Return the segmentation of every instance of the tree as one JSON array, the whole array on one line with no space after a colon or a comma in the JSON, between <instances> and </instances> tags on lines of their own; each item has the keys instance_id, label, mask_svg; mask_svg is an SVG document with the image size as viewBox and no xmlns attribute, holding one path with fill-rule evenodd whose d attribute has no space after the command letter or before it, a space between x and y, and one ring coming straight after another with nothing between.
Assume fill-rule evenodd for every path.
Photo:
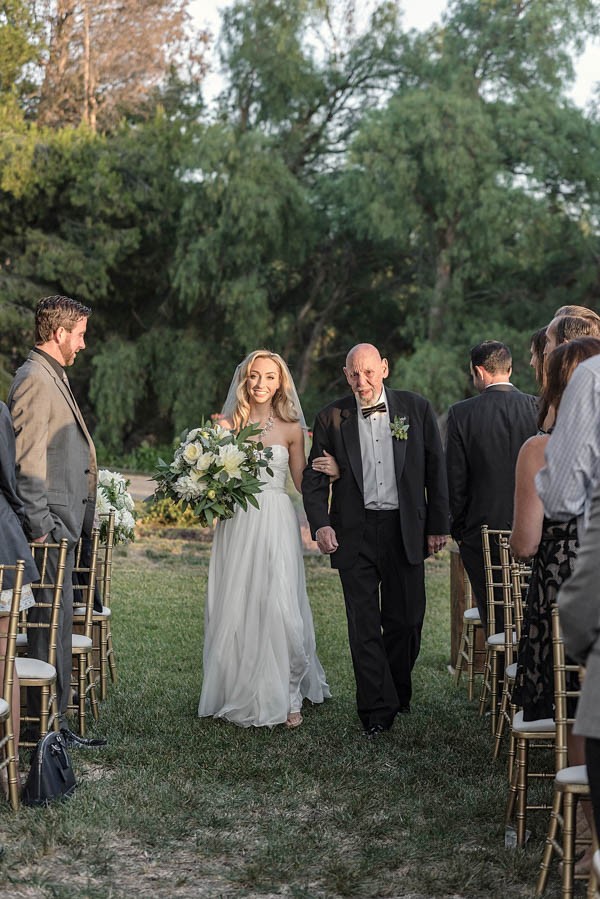
<instances>
[{"instance_id":1,"label":"tree","mask_svg":"<svg viewBox=\"0 0 600 899\"><path fill-rule=\"evenodd\" d=\"M48 17L48 54L44 63L38 113L39 123L53 127L84 122L94 130L112 130L124 116L147 117L152 114L173 69L188 64L190 76L199 80L203 73L202 47L208 39L206 34L194 35L191 30L186 0L55 0L50 6Z\"/></svg>"},{"instance_id":2,"label":"tree","mask_svg":"<svg viewBox=\"0 0 600 899\"><path fill-rule=\"evenodd\" d=\"M0 5L0 102L5 102L8 95L15 97L26 97L31 88L26 72L28 66L37 60L40 50L40 29L30 4L22 0L1 0Z\"/></svg>"},{"instance_id":3,"label":"tree","mask_svg":"<svg viewBox=\"0 0 600 899\"><path fill-rule=\"evenodd\" d=\"M468 337L500 336L509 328L532 330L551 315L562 277L580 302L593 302L598 293L590 278L597 238L591 226L590 211L598 202L597 126L564 100L559 89L572 70L568 49L579 41L579 28L589 25L597 3L493 2L453 2L442 29L415 40L412 59L413 75L400 85L386 107L367 116L352 148L353 178L366 233L371 240L396 240L403 260L410 253L414 260L414 304L407 319L421 353L414 363L418 368L426 345L464 345ZM496 320L497 335L489 333Z\"/></svg>"}]
</instances>

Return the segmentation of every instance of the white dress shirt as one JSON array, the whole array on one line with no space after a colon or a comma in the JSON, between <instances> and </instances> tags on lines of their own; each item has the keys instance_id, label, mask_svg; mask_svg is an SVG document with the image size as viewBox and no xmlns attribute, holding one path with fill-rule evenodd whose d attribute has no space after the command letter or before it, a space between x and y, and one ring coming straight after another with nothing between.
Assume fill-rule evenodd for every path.
<instances>
[{"instance_id":1,"label":"white dress shirt","mask_svg":"<svg viewBox=\"0 0 600 899\"><path fill-rule=\"evenodd\" d=\"M598 482L600 473L600 356L594 356L584 361L576 368L563 394L555 427L548 442L545 453L546 466L535 476L536 489L543 503L547 518L563 521L576 516L583 527L581 534L587 525L594 486Z\"/></svg>"},{"instance_id":2,"label":"white dress shirt","mask_svg":"<svg viewBox=\"0 0 600 899\"><path fill-rule=\"evenodd\" d=\"M357 397L358 423L363 475L363 491L365 508L373 510L389 510L398 509L398 499L393 450L393 439L390 427L389 406L385 391L384 389L374 405L385 402L387 411L375 412L365 419Z\"/></svg>"}]
</instances>

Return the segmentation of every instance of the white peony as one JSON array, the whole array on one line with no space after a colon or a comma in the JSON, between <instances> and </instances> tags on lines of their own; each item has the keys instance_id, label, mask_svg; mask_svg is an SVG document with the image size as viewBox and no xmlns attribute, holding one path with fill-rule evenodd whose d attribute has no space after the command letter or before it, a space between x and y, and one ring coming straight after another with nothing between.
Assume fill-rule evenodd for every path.
<instances>
[{"instance_id":1,"label":"white peony","mask_svg":"<svg viewBox=\"0 0 600 899\"><path fill-rule=\"evenodd\" d=\"M218 461L230 478L234 478L241 479L242 475L240 466L246 459L246 455L233 444L228 444L219 448L218 453Z\"/></svg>"}]
</instances>

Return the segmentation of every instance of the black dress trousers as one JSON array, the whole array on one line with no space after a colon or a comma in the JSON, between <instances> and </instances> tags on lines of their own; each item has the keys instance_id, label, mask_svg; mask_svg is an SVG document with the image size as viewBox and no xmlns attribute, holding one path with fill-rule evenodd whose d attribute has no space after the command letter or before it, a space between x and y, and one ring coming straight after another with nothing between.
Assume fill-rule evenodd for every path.
<instances>
[{"instance_id":1,"label":"black dress trousers","mask_svg":"<svg viewBox=\"0 0 600 899\"><path fill-rule=\"evenodd\" d=\"M407 562L402 545L399 515L397 511L366 511L366 525L358 557L353 566L339 570L343 589L348 623L349 640L357 688L358 714L365 729L376 724L389 727L399 709L409 705L412 694L411 673L419 652L425 607L424 564L411 565Z\"/></svg>"}]
</instances>

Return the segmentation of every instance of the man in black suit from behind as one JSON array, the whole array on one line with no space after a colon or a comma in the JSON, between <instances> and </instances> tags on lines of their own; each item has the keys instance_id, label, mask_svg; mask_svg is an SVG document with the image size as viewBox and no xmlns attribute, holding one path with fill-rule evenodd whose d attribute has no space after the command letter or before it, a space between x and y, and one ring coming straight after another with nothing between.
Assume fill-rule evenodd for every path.
<instances>
[{"instance_id":1,"label":"man in black suit from behind","mask_svg":"<svg viewBox=\"0 0 600 899\"><path fill-rule=\"evenodd\" d=\"M538 402L536 397L521 392L510 383L512 360L509 347L497 341L485 341L471 349L471 376L479 395L454 404L448 412L446 459L450 499L451 535L458 543L462 560L469 577L482 622L487 625L485 576L482 547L481 526L486 523L490 529L510 529L512 525L516 459L522 444L537 431Z\"/></svg>"},{"instance_id":2,"label":"man in black suit from behind","mask_svg":"<svg viewBox=\"0 0 600 899\"><path fill-rule=\"evenodd\" d=\"M412 690L411 673L419 651L425 607L424 557L443 548L446 542L448 503L443 450L434 411L426 399L416 393L385 389L383 383L388 374L388 363L372 344L359 344L349 351L344 372L352 393L326 407L316 417L312 448L302 485L304 503L311 529L321 552L330 555L332 567L339 569L346 607L350 647L356 680L358 713L366 736L370 738L389 730L398 712L409 712ZM333 483L331 499L329 478L319 463L333 454L339 467L339 478Z\"/></svg>"}]
</instances>

